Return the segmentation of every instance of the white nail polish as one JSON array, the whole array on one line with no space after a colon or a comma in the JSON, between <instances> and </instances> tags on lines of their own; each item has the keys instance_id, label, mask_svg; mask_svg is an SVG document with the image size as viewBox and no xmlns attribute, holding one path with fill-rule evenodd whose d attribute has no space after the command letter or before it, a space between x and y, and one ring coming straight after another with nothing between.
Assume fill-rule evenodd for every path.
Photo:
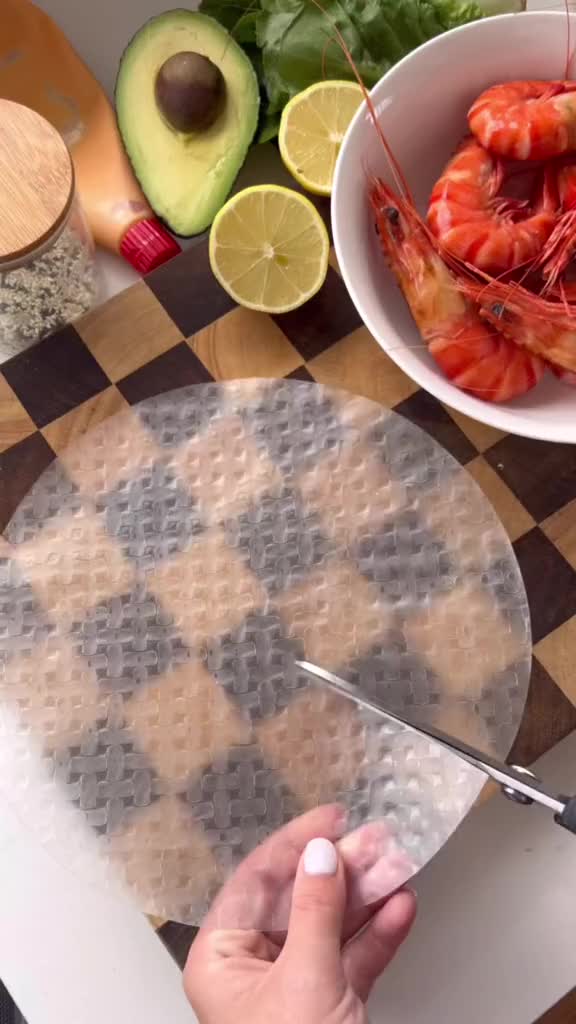
<instances>
[{"instance_id":1,"label":"white nail polish","mask_svg":"<svg viewBox=\"0 0 576 1024\"><path fill-rule=\"evenodd\" d=\"M338 859L337 852L333 844L328 840L324 838L314 838L307 844L304 855L304 869L306 874L313 876L317 876L321 875L328 876L333 875L337 872Z\"/></svg>"}]
</instances>

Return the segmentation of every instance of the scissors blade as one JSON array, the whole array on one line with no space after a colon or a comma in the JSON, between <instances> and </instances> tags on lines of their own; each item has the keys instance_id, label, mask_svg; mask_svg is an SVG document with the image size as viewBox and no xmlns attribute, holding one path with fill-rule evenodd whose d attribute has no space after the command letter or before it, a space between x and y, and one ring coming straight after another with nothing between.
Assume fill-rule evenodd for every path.
<instances>
[{"instance_id":1,"label":"scissors blade","mask_svg":"<svg viewBox=\"0 0 576 1024\"><path fill-rule=\"evenodd\" d=\"M305 661L296 661L297 665L308 674L322 682L341 695L347 697L363 708L394 721L414 732L438 743L494 780L506 789L514 791L560 814L565 810L566 801L548 791L540 781L524 774L513 766L509 766L472 746L433 727L414 723L408 718L397 715L375 700L360 693L356 687L330 672Z\"/></svg>"}]
</instances>

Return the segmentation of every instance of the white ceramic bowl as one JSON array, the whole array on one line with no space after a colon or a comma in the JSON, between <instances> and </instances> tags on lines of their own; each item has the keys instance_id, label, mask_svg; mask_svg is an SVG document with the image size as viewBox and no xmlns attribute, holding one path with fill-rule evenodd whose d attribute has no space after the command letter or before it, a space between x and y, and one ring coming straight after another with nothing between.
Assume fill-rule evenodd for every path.
<instances>
[{"instance_id":1,"label":"white ceramic bowl","mask_svg":"<svg viewBox=\"0 0 576 1024\"><path fill-rule=\"evenodd\" d=\"M475 97L488 86L501 81L519 79L562 79L565 73L567 22L564 13L539 12L493 17L441 35L407 56L380 80L371 93L379 119L406 176L420 211L424 213L431 188L467 128L466 113ZM530 393L508 403L488 404L454 387L427 353L404 299L383 260L367 202L366 168L392 182L383 150L363 104L346 135L337 163L332 201L332 219L336 251L343 276L358 313L384 350L413 380L443 402L477 420L515 434L551 441L576 443L576 389L559 382L550 374ZM572 40L576 39L576 18L572 17Z\"/></svg>"}]
</instances>

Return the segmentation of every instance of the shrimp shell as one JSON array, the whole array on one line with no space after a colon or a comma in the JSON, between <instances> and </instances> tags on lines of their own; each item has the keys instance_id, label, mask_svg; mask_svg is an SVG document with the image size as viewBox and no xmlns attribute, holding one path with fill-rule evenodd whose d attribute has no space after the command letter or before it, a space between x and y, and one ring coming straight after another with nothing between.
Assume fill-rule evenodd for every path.
<instances>
[{"instance_id":1,"label":"shrimp shell","mask_svg":"<svg viewBox=\"0 0 576 1024\"><path fill-rule=\"evenodd\" d=\"M568 81L534 81L516 81L492 86L480 95L469 110L468 119L470 130L485 148L496 155L522 160L544 160L576 150L576 83Z\"/></svg>"},{"instance_id":2,"label":"shrimp shell","mask_svg":"<svg viewBox=\"0 0 576 1024\"><path fill-rule=\"evenodd\" d=\"M472 137L465 141L448 164L433 189L428 210L428 224L443 248L460 260L481 270L498 274L538 259L556 223L558 202L553 174L546 175L540 197L532 214L519 220L515 218L521 205L497 198L503 176L500 162Z\"/></svg>"}]
</instances>

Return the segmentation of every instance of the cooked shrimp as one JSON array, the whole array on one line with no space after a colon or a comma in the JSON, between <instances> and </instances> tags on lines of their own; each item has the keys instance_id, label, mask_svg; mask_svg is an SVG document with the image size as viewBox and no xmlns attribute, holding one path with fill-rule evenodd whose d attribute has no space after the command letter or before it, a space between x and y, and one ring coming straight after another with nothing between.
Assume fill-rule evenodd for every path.
<instances>
[{"instance_id":1,"label":"cooked shrimp","mask_svg":"<svg viewBox=\"0 0 576 1024\"><path fill-rule=\"evenodd\" d=\"M553 176L549 172L545 178L540 195L531 215L526 216L525 211L528 204L498 197L503 178L502 164L472 137L466 140L448 164L433 189L428 212L428 224L444 249L462 261L481 270L497 274L532 262L539 256L556 223L558 202Z\"/></svg>"},{"instance_id":2,"label":"cooked shrimp","mask_svg":"<svg viewBox=\"0 0 576 1024\"><path fill-rule=\"evenodd\" d=\"M489 323L517 345L559 367L576 373L576 307L572 310L563 308L559 303L548 301L517 284L507 284L494 279L484 284L469 282L462 285L468 297L478 303L480 315Z\"/></svg>"},{"instance_id":3,"label":"cooked shrimp","mask_svg":"<svg viewBox=\"0 0 576 1024\"><path fill-rule=\"evenodd\" d=\"M468 116L470 130L484 147L499 156L525 160L542 160L576 151L576 82L566 81L537 81L516 81L493 86L481 94L471 107Z\"/></svg>"},{"instance_id":4,"label":"cooked shrimp","mask_svg":"<svg viewBox=\"0 0 576 1024\"><path fill-rule=\"evenodd\" d=\"M383 251L407 301L427 348L446 375L456 386L488 401L504 401L525 393L539 381L545 370L545 363L517 345L482 320L474 303L463 294L456 279L436 249L432 238L411 202L399 196L380 180L373 180L369 194Z\"/></svg>"}]
</instances>

